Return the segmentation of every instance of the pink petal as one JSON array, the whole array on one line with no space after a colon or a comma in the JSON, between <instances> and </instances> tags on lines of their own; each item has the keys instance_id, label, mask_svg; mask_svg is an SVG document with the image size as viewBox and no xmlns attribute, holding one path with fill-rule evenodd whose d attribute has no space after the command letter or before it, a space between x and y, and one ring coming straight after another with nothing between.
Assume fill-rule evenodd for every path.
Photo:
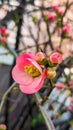
<instances>
[{"instance_id":1,"label":"pink petal","mask_svg":"<svg viewBox=\"0 0 73 130\"><path fill-rule=\"evenodd\" d=\"M17 65L13 68L12 72L12 76L15 81L20 84L27 85L32 83L33 79L33 78L29 76L29 75L24 72L20 70L19 69Z\"/></svg>"},{"instance_id":2,"label":"pink petal","mask_svg":"<svg viewBox=\"0 0 73 130\"><path fill-rule=\"evenodd\" d=\"M40 66L35 60L34 55L31 53L25 53L27 54L23 54L19 56L18 57L16 61L16 63L19 69L23 71L24 70L24 66L29 65L34 65L40 72L41 74L42 72L42 70Z\"/></svg>"},{"instance_id":3,"label":"pink petal","mask_svg":"<svg viewBox=\"0 0 73 130\"><path fill-rule=\"evenodd\" d=\"M35 56L30 52L29 52L25 54L22 54L17 57L16 64L18 64L22 62L24 63L24 59L31 58L31 59L35 59Z\"/></svg>"},{"instance_id":4,"label":"pink petal","mask_svg":"<svg viewBox=\"0 0 73 130\"><path fill-rule=\"evenodd\" d=\"M42 72L44 73L39 77L34 79L32 83L29 85L20 85L19 87L22 92L28 94L32 94L40 90L42 87L43 86L46 74L46 72Z\"/></svg>"},{"instance_id":5,"label":"pink petal","mask_svg":"<svg viewBox=\"0 0 73 130\"><path fill-rule=\"evenodd\" d=\"M36 59L34 58L35 56L31 53L30 52L28 53L19 55L16 60L16 63L21 70L25 69L24 68L24 65L30 65L30 63L27 59L27 58Z\"/></svg>"},{"instance_id":6,"label":"pink petal","mask_svg":"<svg viewBox=\"0 0 73 130\"><path fill-rule=\"evenodd\" d=\"M31 64L37 68L40 72L41 74L42 72L42 70L40 66L35 60L29 58L27 59L30 63Z\"/></svg>"}]
</instances>

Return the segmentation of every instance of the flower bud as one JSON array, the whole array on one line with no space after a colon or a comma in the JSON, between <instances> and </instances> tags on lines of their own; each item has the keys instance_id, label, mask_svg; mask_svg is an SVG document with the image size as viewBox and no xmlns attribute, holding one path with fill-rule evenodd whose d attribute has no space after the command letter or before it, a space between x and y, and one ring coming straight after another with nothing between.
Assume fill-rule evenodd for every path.
<instances>
[{"instance_id":1,"label":"flower bud","mask_svg":"<svg viewBox=\"0 0 73 130\"><path fill-rule=\"evenodd\" d=\"M38 52L35 56L36 61L40 64L44 64L44 61L46 58L45 54L42 52Z\"/></svg>"},{"instance_id":2,"label":"flower bud","mask_svg":"<svg viewBox=\"0 0 73 130\"><path fill-rule=\"evenodd\" d=\"M4 35L6 31L6 28L5 27L1 27L1 34Z\"/></svg>"},{"instance_id":3,"label":"flower bud","mask_svg":"<svg viewBox=\"0 0 73 130\"><path fill-rule=\"evenodd\" d=\"M55 78L56 74L56 71L51 68L48 68L47 71L47 77L48 79L52 79Z\"/></svg>"},{"instance_id":4,"label":"flower bud","mask_svg":"<svg viewBox=\"0 0 73 130\"><path fill-rule=\"evenodd\" d=\"M56 16L53 14L49 15L48 16L48 20L53 21L55 20Z\"/></svg>"},{"instance_id":5,"label":"flower bud","mask_svg":"<svg viewBox=\"0 0 73 130\"><path fill-rule=\"evenodd\" d=\"M62 16L63 15L63 11L62 10L58 10L58 15Z\"/></svg>"},{"instance_id":6,"label":"flower bud","mask_svg":"<svg viewBox=\"0 0 73 130\"><path fill-rule=\"evenodd\" d=\"M5 37L1 37L1 42L4 43L6 42L6 38Z\"/></svg>"},{"instance_id":7,"label":"flower bud","mask_svg":"<svg viewBox=\"0 0 73 130\"><path fill-rule=\"evenodd\" d=\"M63 29L64 34L65 33L69 33L70 31L70 30L69 26L64 26Z\"/></svg>"},{"instance_id":8,"label":"flower bud","mask_svg":"<svg viewBox=\"0 0 73 130\"><path fill-rule=\"evenodd\" d=\"M62 61L62 55L60 53L56 52L55 52L51 54L49 59L51 63L56 64L60 64Z\"/></svg>"},{"instance_id":9,"label":"flower bud","mask_svg":"<svg viewBox=\"0 0 73 130\"><path fill-rule=\"evenodd\" d=\"M59 90L63 89L65 85L62 83L57 83L59 84L55 84L56 89Z\"/></svg>"},{"instance_id":10,"label":"flower bud","mask_svg":"<svg viewBox=\"0 0 73 130\"><path fill-rule=\"evenodd\" d=\"M4 124L0 124L0 130L6 130L6 125Z\"/></svg>"},{"instance_id":11,"label":"flower bud","mask_svg":"<svg viewBox=\"0 0 73 130\"><path fill-rule=\"evenodd\" d=\"M59 6L55 5L53 7L52 5L52 9L55 11L58 11L58 7Z\"/></svg>"}]
</instances>

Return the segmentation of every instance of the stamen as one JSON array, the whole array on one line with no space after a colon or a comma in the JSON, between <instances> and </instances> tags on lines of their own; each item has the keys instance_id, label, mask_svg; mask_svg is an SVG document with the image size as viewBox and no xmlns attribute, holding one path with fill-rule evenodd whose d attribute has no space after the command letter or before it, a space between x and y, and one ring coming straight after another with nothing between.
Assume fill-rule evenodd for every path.
<instances>
[{"instance_id":1,"label":"stamen","mask_svg":"<svg viewBox=\"0 0 73 130\"><path fill-rule=\"evenodd\" d=\"M33 77L38 77L40 74L40 72L35 66L31 65L32 66L27 65L24 67L24 71L28 74Z\"/></svg>"}]
</instances>

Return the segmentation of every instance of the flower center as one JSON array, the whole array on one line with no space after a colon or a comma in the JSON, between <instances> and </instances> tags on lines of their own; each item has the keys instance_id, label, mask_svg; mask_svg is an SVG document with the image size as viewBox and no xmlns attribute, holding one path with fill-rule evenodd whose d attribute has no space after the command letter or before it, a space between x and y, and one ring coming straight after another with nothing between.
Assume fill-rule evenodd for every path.
<instances>
[{"instance_id":1,"label":"flower center","mask_svg":"<svg viewBox=\"0 0 73 130\"><path fill-rule=\"evenodd\" d=\"M24 71L28 74L33 77L38 77L40 75L40 71L34 66L30 65L32 66L27 65L24 67Z\"/></svg>"}]
</instances>

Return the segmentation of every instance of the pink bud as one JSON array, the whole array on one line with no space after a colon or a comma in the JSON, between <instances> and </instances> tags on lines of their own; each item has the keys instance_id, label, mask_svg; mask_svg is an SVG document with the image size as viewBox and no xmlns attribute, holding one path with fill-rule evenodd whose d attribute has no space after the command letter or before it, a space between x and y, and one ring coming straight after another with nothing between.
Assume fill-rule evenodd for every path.
<instances>
[{"instance_id":1,"label":"pink bud","mask_svg":"<svg viewBox=\"0 0 73 130\"><path fill-rule=\"evenodd\" d=\"M63 89L65 86L63 83L57 83L59 84L55 84L56 89L59 90Z\"/></svg>"},{"instance_id":2,"label":"pink bud","mask_svg":"<svg viewBox=\"0 0 73 130\"><path fill-rule=\"evenodd\" d=\"M5 37L1 37L1 42L5 43L6 42L6 38Z\"/></svg>"},{"instance_id":3,"label":"pink bud","mask_svg":"<svg viewBox=\"0 0 73 130\"><path fill-rule=\"evenodd\" d=\"M61 17L63 15L63 11L62 10L58 10L58 13Z\"/></svg>"},{"instance_id":4,"label":"pink bud","mask_svg":"<svg viewBox=\"0 0 73 130\"><path fill-rule=\"evenodd\" d=\"M69 26L65 25L64 24L63 31L65 33L69 33L70 31L70 30Z\"/></svg>"},{"instance_id":5,"label":"pink bud","mask_svg":"<svg viewBox=\"0 0 73 130\"><path fill-rule=\"evenodd\" d=\"M46 58L45 54L42 52L38 52L35 56L36 61L38 61L42 60Z\"/></svg>"},{"instance_id":6,"label":"pink bud","mask_svg":"<svg viewBox=\"0 0 73 130\"><path fill-rule=\"evenodd\" d=\"M4 35L6 31L6 28L4 27L1 28L1 33Z\"/></svg>"},{"instance_id":7,"label":"pink bud","mask_svg":"<svg viewBox=\"0 0 73 130\"><path fill-rule=\"evenodd\" d=\"M49 59L51 63L53 63L60 64L62 61L62 55L60 53L56 52L55 52L51 54Z\"/></svg>"},{"instance_id":8,"label":"pink bud","mask_svg":"<svg viewBox=\"0 0 73 130\"><path fill-rule=\"evenodd\" d=\"M55 20L56 16L53 14L49 15L48 16L48 20L53 21Z\"/></svg>"},{"instance_id":9,"label":"pink bud","mask_svg":"<svg viewBox=\"0 0 73 130\"><path fill-rule=\"evenodd\" d=\"M55 5L53 7L52 5L52 9L55 11L58 11L58 7L59 6Z\"/></svg>"}]
</instances>

